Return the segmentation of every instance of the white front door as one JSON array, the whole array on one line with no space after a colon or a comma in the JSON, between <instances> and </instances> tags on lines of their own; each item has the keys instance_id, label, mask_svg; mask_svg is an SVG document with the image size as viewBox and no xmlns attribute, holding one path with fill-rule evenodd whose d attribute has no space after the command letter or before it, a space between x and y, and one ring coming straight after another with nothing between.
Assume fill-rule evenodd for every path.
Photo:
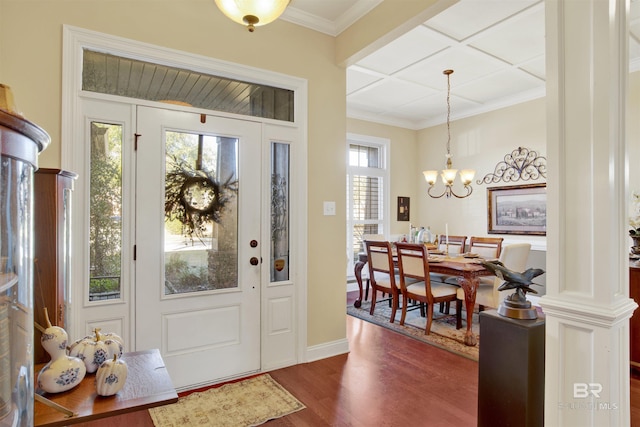
<instances>
[{"instance_id":1,"label":"white front door","mask_svg":"<svg viewBox=\"0 0 640 427\"><path fill-rule=\"evenodd\" d=\"M254 122L146 107L137 107L136 238L135 345L137 349L159 348L175 387L182 389L258 371L260 367L260 294L261 285L260 226L261 125Z\"/></svg>"}]
</instances>

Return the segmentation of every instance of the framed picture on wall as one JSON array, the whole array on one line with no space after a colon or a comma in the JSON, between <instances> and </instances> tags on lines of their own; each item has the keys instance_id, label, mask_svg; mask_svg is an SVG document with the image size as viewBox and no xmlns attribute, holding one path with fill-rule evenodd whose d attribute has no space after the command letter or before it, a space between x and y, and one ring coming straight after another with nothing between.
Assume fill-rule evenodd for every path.
<instances>
[{"instance_id":1,"label":"framed picture on wall","mask_svg":"<svg viewBox=\"0 0 640 427\"><path fill-rule=\"evenodd\" d=\"M488 234L546 235L546 183L534 184L487 188L488 214Z\"/></svg>"},{"instance_id":2,"label":"framed picture on wall","mask_svg":"<svg viewBox=\"0 0 640 427\"><path fill-rule=\"evenodd\" d=\"M410 197L405 197L399 196L397 199L397 221L410 221Z\"/></svg>"}]
</instances>

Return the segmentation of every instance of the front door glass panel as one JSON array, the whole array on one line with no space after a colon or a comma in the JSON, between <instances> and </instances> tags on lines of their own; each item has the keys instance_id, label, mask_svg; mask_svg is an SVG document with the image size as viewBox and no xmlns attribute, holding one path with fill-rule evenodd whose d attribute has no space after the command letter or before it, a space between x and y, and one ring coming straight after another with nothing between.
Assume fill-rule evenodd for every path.
<instances>
[{"instance_id":1,"label":"front door glass panel","mask_svg":"<svg viewBox=\"0 0 640 427\"><path fill-rule=\"evenodd\" d=\"M169 295L234 288L238 288L238 206L237 195L239 190L238 171L238 139L219 136L167 131L165 135L166 144L165 171L164 282L164 294Z\"/></svg>"}]
</instances>

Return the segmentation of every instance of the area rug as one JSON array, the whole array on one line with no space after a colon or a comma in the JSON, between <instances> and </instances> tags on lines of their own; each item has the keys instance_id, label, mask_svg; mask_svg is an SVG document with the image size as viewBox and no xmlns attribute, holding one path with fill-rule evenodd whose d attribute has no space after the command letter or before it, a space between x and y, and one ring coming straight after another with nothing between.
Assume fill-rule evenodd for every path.
<instances>
[{"instance_id":1,"label":"area rug","mask_svg":"<svg viewBox=\"0 0 640 427\"><path fill-rule=\"evenodd\" d=\"M425 335L426 318L420 316L420 312L416 309L408 311L404 326L399 325L401 313L399 308L394 323L389 322L391 310L387 302L377 302L373 317L369 314L370 302L363 301L360 308L356 308L352 305L347 306L347 314L389 329L415 339L473 360L478 360L480 340L479 333L478 313L473 314L472 330L477 338L478 344L472 347L464 344L464 337L466 329L466 312L462 311L463 328L456 331L455 304L451 305L450 314L439 313L439 304L435 307L430 335Z\"/></svg>"},{"instance_id":2,"label":"area rug","mask_svg":"<svg viewBox=\"0 0 640 427\"><path fill-rule=\"evenodd\" d=\"M305 408L306 407L279 384L270 375L266 374L238 382L226 384L217 388L212 388L202 392L193 393L180 399L177 403L149 409L155 427L201 426L214 427L237 427L258 426L270 420L287 415Z\"/></svg>"}]
</instances>

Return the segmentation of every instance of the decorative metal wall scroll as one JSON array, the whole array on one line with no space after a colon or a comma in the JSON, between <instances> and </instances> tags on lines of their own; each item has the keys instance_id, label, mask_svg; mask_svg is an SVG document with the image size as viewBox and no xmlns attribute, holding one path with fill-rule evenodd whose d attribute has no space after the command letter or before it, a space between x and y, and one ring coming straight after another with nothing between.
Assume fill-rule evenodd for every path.
<instances>
[{"instance_id":1,"label":"decorative metal wall scroll","mask_svg":"<svg viewBox=\"0 0 640 427\"><path fill-rule=\"evenodd\" d=\"M499 162L496 166L494 172L486 175L482 179L478 179L475 183L479 184L486 183L486 184L497 183L501 181L508 182L536 180L541 177L546 178L546 158L540 155L535 151L523 147L519 147L505 156L503 161Z\"/></svg>"}]
</instances>

